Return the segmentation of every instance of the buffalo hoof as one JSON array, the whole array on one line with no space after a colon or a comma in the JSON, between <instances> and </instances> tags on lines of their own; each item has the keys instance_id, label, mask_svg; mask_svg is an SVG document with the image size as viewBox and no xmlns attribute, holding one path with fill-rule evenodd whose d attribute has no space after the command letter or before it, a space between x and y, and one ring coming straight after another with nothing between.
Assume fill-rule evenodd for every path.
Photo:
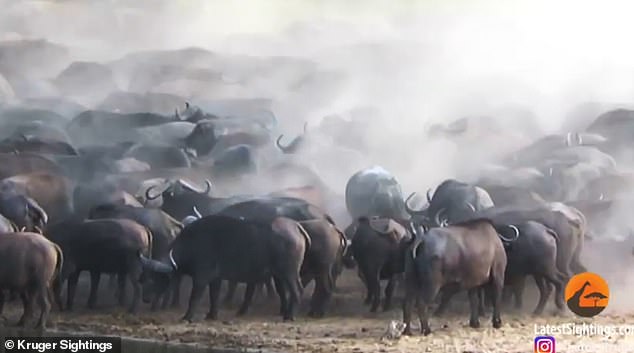
<instances>
[{"instance_id":1,"label":"buffalo hoof","mask_svg":"<svg viewBox=\"0 0 634 353\"><path fill-rule=\"evenodd\" d=\"M431 332L431 331L430 327L425 327L421 328L421 334L425 336L429 335Z\"/></svg>"},{"instance_id":2,"label":"buffalo hoof","mask_svg":"<svg viewBox=\"0 0 634 353\"><path fill-rule=\"evenodd\" d=\"M294 317L290 316L286 316L288 317L284 317L283 320L285 322L293 322L295 321Z\"/></svg>"},{"instance_id":3,"label":"buffalo hoof","mask_svg":"<svg viewBox=\"0 0 634 353\"><path fill-rule=\"evenodd\" d=\"M183 316L185 317L181 318L181 321L188 323L192 323L193 321L192 317L187 316Z\"/></svg>"},{"instance_id":4,"label":"buffalo hoof","mask_svg":"<svg viewBox=\"0 0 634 353\"><path fill-rule=\"evenodd\" d=\"M208 313L205 318L205 320L212 321L213 321L217 320L218 316L218 314L216 313Z\"/></svg>"},{"instance_id":5,"label":"buffalo hoof","mask_svg":"<svg viewBox=\"0 0 634 353\"><path fill-rule=\"evenodd\" d=\"M480 323L478 319L474 319L476 320L470 320L469 324L471 328L478 328L480 327Z\"/></svg>"},{"instance_id":6,"label":"buffalo hoof","mask_svg":"<svg viewBox=\"0 0 634 353\"><path fill-rule=\"evenodd\" d=\"M492 323L494 328L497 329L501 328L502 324L502 322L500 318L495 318L497 319L494 319Z\"/></svg>"},{"instance_id":7,"label":"buffalo hoof","mask_svg":"<svg viewBox=\"0 0 634 353\"><path fill-rule=\"evenodd\" d=\"M407 336L411 336L413 335L412 331L410 327L408 327L403 331L402 335Z\"/></svg>"}]
</instances>

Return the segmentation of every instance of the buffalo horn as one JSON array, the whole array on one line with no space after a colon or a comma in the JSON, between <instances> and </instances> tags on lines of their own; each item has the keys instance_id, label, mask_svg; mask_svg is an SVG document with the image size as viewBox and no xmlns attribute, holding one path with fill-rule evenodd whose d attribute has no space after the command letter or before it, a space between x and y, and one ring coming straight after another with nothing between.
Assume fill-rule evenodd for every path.
<instances>
[{"instance_id":1,"label":"buffalo horn","mask_svg":"<svg viewBox=\"0 0 634 353\"><path fill-rule=\"evenodd\" d=\"M174 269L178 269L178 265L177 265L175 260L173 256L173 250L170 250L169 255L169 259L171 264Z\"/></svg>"},{"instance_id":2,"label":"buffalo horn","mask_svg":"<svg viewBox=\"0 0 634 353\"><path fill-rule=\"evenodd\" d=\"M289 153L290 151L289 146L283 146L280 142L284 135L282 134L277 138L276 143L277 147L283 152L285 153Z\"/></svg>"},{"instance_id":3,"label":"buffalo horn","mask_svg":"<svg viewBox=\"0 0 634 353\"><path fill-rule=\"evenodd\" d=\"M466 201L467 206L474 212L476 212L476 209L475 208L471 203L467 202Z\"/></svg>"},{"instance_id":4,"label":"buffalo horn","mask_svg":"<svg viewBox=\"0 0 634 353\"><path fill-rule=\"evenodd\" d=\"M432 192L431 188L427 190L427 194L426 192L428 202L431 203L432 196L431 194L431 190Z\"/></svg>"},{"instance_id":5,"label":"buffalo horn","mask_svg":"<svg viewBox=\"0 0 634 353\"><path fill-rule=\"evenodd\" d=\"M501 234L499 234L499 236L503 241L510 242L517 240L517 237L518 239L520 233L518 228L516 226L512 225L508 225L508 227L512 229L515 233L515 236L511 238L507 238L505 237Z\"/></svg>"},{"instance_id":6,"label":"buffalo horn","mask_svg":"<svg viewBox=\"0 0 634 353\"><path fill-rule=\"evenodd\" d=\"M193 209L194 213L198 219L199 219L203 218L201 214L198 210L196 206L193 206Z\"/></svg>"},{"instance_id":7,"label":"buffalo horn","mask_svg":"<svg viewBox=\"0 0 634 353\"><path fill-rule=\"evenodd\" d=\"M417 237L413 246L412 251L412 258L415 259L416 259L417 250L420 245L423 241L423 238L421 237Z\"/></svg>"},{"instance_id":8,"label":"buffalo horn","mask_svg":"<svg viewBox=\"0 0 634 353\"><path fill-rule=\"evenodd\" d=\"M171 266L155 260L149 259L139 252L139 258L143 267L150 270L154 272L163 273L169 273L173 272L174 268Z\"/></svg>"},{"instance_id":9,"label":"buffalo horn","mask_svg":"<svg viewBox=\"0 0 634 353\"><path fill-rule=\"evenodd\" d=\"M145 196L147 201L148 200L152 200L156 199L160 196L170 187L171 187L173 182L168 180L165 180L163 184L164 188L160 192L155 195L157 196L150 196L150 193L154 188L159 186L158 184L152 185L146 189Z\"/></svg>"},{"instance_id":10,"label":"buffalo horn","mask_svg":"<svg viewBox=\"0 0 634 353\"><path fill-rule=\"evenodd\" d=\"M441 215L445 210L445 208L441 208L436 214L434 219L437 225L442 226L442 222L443 224L445 221L444 219L441 223L440 217Z\"/></svg>"},{"instance_id":11,"label":"buffalo horn","mask_svg":"<svg viewBox=\"0 0 634 353\"><path fill-rule=\"evenodd\" d=\"M568 147L572 146L572 133L570 132L568 132L566 136L566 146Z\"/></svg>"},{"instance_id":12,"label":"buffalo horn","mask_svg":"<svg viewBox=\"0 0 634 353\"><path fill-rule=\"evenodd\" d=\"M36 201L29 197L26 197L28 205L38 213L42 222L42 225L46 225L48 222L48 216L46 212Z\"/></svg>"},{"instance_id":13,"label":"buffalo horn","mask_svg":"<svg viewBox=\"0 0 634 353\"><path fill-rule=\"evenodd\" d=\"M189 183L189 182L179 178L178 182L184 187L188 189L197 193L204 194L208 194L211 189L211 182L207 179L205 179L206 190L203 191Z\"/></svg>"},{"instance_id":14,"label":"buffalo horn","mask_svg":"<svg viewBox=\"0 0 634 353\"><path fill-rule=\"evenodd\" d=\"M406 211L411 215L417 215L424 214L426 210L425 209L417 211L409 207L409 202L412 197L417 193L415 192L413 192L407 197L404 203L405 205Z\"/></svg>"}]
</instances>

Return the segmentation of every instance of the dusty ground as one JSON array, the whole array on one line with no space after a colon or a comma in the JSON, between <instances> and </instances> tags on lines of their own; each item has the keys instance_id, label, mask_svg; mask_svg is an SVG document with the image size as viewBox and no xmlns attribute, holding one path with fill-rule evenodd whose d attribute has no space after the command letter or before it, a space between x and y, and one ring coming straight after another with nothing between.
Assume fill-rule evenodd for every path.
<instances>
[{"instance_id":1,"label":"dusty ground","mask_svg":"<svg viewBox=\"0 0 634 353\"><path fill-rule=\"evenodd\" d=\"M203 321L206 305L201 306L197 323L189 324L179 322L185 308L150 314L145 306L139 315L130 315L110 304L112 294L103 280L100 295L100 308L95 311L80 309L75 313L52 313L51 328L75 332L92 332L179 342L200 343L215 347L255 348L271 352L454 352L462 353L489 352L532 352L536 325L554 325L566 323L605 325L634 325L634 305L629 305L631 292L628 283L634 283L627 268L632 266L631 254L626 258L625 246L608 247L594 245L592 254L587 254L586 260L591 270L604 275L612 287L610 304L606 311L593 319L581 319L569 314L553 317L551 307L546 315L536 318L524 313L504 312L502 330L491 329L490 317L482 318L482 329L472 329L467 326L468 315L465 311L463 297L457 298L453 306L455 312L440 318L432 318L432 335L425 337L419 335L392 340L382 338L391 320L399 320L402 314L398 308L386 313L368 314L368 308L362 305L363 291L354 271L347 271L341 280L328 317L320 320L305 318L306 306L302 308L295 323L283 323L277 314L278 308L277 301L267 301L265 297L257 298L251 311L245 318L235 318L238 296L232 308L222 311L219 322ZM629 338L620 335L583 337L556 335L557 352L634 352L634 332ZM10 323L18 319L19 312L17 305L12 303L5 314ZM526 293L525 310L532 310L536 302L533 293ZM83 307L85 295L78 295L77 308ZM185 290L182 297L183 305L187 298ZM307 294L312 293L312 287L308 287ZM592 265L602 267L601 272ZM608 251L612 256L603 257Z\"/></svg>"}]
</instances>

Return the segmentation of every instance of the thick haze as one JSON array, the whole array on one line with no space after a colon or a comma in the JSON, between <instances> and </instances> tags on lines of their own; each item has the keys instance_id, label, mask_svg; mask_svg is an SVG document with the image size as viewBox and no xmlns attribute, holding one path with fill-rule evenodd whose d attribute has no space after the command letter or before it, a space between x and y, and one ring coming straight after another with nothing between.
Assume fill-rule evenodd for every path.
<instances>
[{"instance_id":1,"label":"thick haze","mask_svg":"<svg viewBox=\"0 0 634 353\"><path fill-rule=\"evenodd\" d=\"M351 109L370 106L378 109L382 124L374 123L369 133L374 143L370 160L357 163L341 173L341 184L356 167L377 163L395 172L408 190L425 188L443 178L460 172L464 161L481 161L528 143L535 136L518 128L515 135L500 134L494 141L478 139L479 133L457 147L443 141L429 142L424 140L423 130L433 122L447 122L466 116L490 115L503 120L536 118L544 132L561 128L565 117L575 117L575 106L588 102L611 104L628 103L634 95L634 52L629 44L633 25L629 17L631 11L614 1L249 1L52 1L0 0L0 35L1 39L42 38L69 46L75 60L112 61L132 51L200 47L219 53L258 56L288 56L304 58L317 64L313 81L294 91L280 89L277 79L253 81L245 88L227 89L219 98L244 97L273 98L275 111L287 136L299 132L304 121L315 124L328 114L344 114ZM407 149L420 156L415 166L400 155ZM190 92L196 88L168 87L164 91ZM241 73L223 72L229 79ZM463 159L467 145L473 154ZM127 89L124 79L118 88Z\"/></svg>"}]
</instances>

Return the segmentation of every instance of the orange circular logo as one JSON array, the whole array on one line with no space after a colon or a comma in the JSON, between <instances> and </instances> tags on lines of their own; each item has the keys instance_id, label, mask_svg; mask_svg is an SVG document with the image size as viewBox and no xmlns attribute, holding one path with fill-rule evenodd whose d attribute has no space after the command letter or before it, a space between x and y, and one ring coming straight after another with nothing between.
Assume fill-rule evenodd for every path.
<instances>
[{"instance_id":1,"label":"orange circular logo","mask_svg":"<svg viewBox=\"0 0 634 353\"><path fill-rule=\"evenodd\" d=\"M594 273L589 272L585 272L573 276L568 282L565 289L565 298L569 309L574 313L583 317L592 317L597 315L603 311L607 306L609 301L609 288L606 281L600 276Z\"/></svg>"}]
</instances>

